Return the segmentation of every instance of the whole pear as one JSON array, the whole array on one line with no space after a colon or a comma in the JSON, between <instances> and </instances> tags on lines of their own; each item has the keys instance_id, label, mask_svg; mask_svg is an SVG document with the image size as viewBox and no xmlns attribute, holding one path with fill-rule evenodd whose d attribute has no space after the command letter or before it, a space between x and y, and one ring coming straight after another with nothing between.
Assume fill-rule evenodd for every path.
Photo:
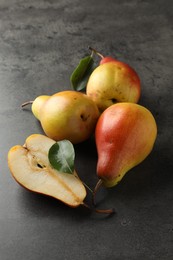
<instances>
[{"instance_id":1,"label":"whole pear","mask_svg":"<svg viewBox=\"0 0 173 260\"><path fill-rule=\"evenodd\" d=\"M44 131L47 136L56 141L66 139L70 141L74 144L82 142L89 138L95 130L96 123L100 114L97 106L87 95L80 92L67 90L59 92L51 96L40 96L35 99L32 103L32 111L36 118L39 120ZM24 106L30 102L26 102L21 106Z\"/></svg>"},{"instance_id":2,"label":"whole pear","mask_svg":"<svg viewBox=\"0 0 173 260\"><path fill-rule=\"evenodd\" d=\"M107 108L112 105L118 102L128 102L137 103L139 100L141 91L140 80L139 76L134 69L127 64L111 57L105 57L100 54L101 58L100 65L94 70L90 76L87 84L86 91L87 95L96 103L101 113Z\"/></svg>"},{"instance_id":3,"label":"whole pear","mask_svg":"<svg viewBox=\"0 0 173 260\"><path fill-rule=\"evenodd\" d=\"M117 184L129 170L143 161L151 152L156 139L157 133L157 127L156 122L153 116L149 110L142 106L137 104L124 102L126 103L118 103L109 107L102 113L99 119L97 124L95 133L96 143L98 155L97 170L97 174L99 178L106 187L111 187Z\"/></svg>"}]
</instances>

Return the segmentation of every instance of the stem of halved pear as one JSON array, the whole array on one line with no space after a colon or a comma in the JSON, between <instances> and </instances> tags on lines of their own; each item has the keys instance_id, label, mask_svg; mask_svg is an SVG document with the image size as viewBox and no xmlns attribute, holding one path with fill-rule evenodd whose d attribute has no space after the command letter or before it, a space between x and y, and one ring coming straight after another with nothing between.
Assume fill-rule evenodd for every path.
<instances>
[{"instance_id":1,"label":"stem of halved pear","mask_svg":"<svg viewBox=\"0 0 173 260\"><path fill-rule=\"evenodd\" d=\"M94 208L94 210L96 213L103 214L110 214L108 215L113 214L115 213L115 210L113 209L100 209ZM84 203L80 204L92 211L92 208L87 204L83 202Z\"/></svg>"},{"instance_id":2,"label":"stem of halved pear","mask_svg":"<svg viewBox=\"0 0 173 260\"><path fill-rule=\"evenodd\" d=\"M98 213L105 214L109 214L110 215L115 213L115 212L114 208L110 209L99 209L95 208L95 212Z\"/></svg>"},{"instance_id":3,"label":"stem of halved pear","mask_svg":"<svg viewBox=\"0 0 173 260\"><path fill-rule=\"evenodd\" d=\"M101 179L99 179L94 189L92 198L92 202L95 207L96 204L95 200L96 194L97 192L102 185L103 183Z\"/></svg>"},{"instance_id":4,"label":"stem of halved pear","mask_svg":"<svg viewBox=\"0 0 173 260\"><path fill-rule=\"evenodd\" d=\"M89 46L88 49L89 47L89 51L90 50L99 56L103 59L105 57L95 49Z\"/></svg>"},{"instance_id":5,"label":"stem of halved pear","mask_svg":"<svg viewBox=\"0 0 173 260\"><path fill-rule=\"evenodd\" d=\"M30 104L33 104L34 101L26 101L28 102L24 102L21 106L22 108Z\"/></svg>"}]
</instances>

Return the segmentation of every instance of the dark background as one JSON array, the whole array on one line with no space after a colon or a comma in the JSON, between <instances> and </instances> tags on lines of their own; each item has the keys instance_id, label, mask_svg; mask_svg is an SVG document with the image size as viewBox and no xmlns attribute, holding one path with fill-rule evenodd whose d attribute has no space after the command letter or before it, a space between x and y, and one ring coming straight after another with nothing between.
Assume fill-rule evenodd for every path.
<instances>
[{"instance_id":1,"label":"dark background","mask_svg":"<svg viewBox=\"0 0 173 260\"><path fill-rule=\"evenodd\" d=\"M0 170L0 260L39 260L44 259L81 260L131 260L146 259L169 260L173 259L173 159L173 141L172 137L173 123L173 109L172 105L173 95L173 0L114 0L83 0L59 0L33 0L29 1L19 0L0 0ZM11 146L24 143L26 137L33 133L42 133L39 123L33 116L29 107L23 111L19 106L25 101L32 100L43 94L52 94L62 90L71 89L69 78L71 73L82 57L88 54L88 45L94 47L105 55L110 55L128 63L135 68L141 78L142 88L142 95L139 103L150 109L156 119L158 126L158 136L154 149L146 160L127 174L119 185L109 190L101 189L97 196L98 206L102 208L115 207L117 213L113 217L108 217L91 212L84 208L72 209L53 199L32 193L19 186L11 176L7 163L7 153ZM97 180L95 171L96 167L97 156L93 140L89 140L83 144L75 146L76 154L76 168L80 176L92 189L95 185Z\"/></svg>"}]
</instances>

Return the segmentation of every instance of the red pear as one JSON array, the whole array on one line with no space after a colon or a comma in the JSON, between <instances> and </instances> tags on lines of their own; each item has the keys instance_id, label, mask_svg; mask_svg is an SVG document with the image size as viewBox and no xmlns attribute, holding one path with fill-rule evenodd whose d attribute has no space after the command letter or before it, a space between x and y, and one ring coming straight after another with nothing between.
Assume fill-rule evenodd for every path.
<instances>
[{"instance_id":1,"label":"red pear","mask_svg":"<svg viewBox=\"0 0 173 260\"><path fill-rule=\"evenodd\" d=\"M98 177L102 181L103 185L107 187L111 187L117 184L127 172L135 166L142 162L151 152L156 139L157 133L157 126L154 118L150 111L144 107L140 105L132 103L118 103L111 106L104 111L101 115L97 123L95 135L98 155L97 172Z\"/></svg>"}]
</instances>

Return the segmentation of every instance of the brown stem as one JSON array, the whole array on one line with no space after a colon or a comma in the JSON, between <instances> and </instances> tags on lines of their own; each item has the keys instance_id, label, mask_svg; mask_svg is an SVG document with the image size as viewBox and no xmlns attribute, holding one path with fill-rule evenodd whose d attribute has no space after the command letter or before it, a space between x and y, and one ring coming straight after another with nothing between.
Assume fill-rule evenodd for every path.
<instances>
[{"instance_id":1,"label":"brown stem","mask_svg":"<svg viewBox=\"0 0 173 260\"><path fill-rule=\"evenodd\" d=\"M94 210L98 213L105 214L114 214L115 212L116 211L112 208L113 209L96 209Z\"/></svg>"},{"instance_id":2,"label":"brown stem","mask_svg":"<svg viewBox=\"0 0 173 260\"><path fill-rule=\"evenodd\" d=\"M95 207L96 203L95 200L96 194L98 190L102 185L102 183L103 183L101 179L99 179L94 189L92 198L92 202Z\"/></svg>"},{"instance_id":3,"label":"brown stem","mask_svg":"<svg viewBox=\"0 0 173 260\"><path fill-rule=\"evenodd\" d=\"M99 56L103 59L105 57L95 49L89 46L88 49L89 47L89 51L90 50Z\"/></svg>"},{"instance_id":4,"label":"brown stem","mask_svg":"<svg viewBox=\"0 0 173 260\"><path fill-rule=\"evenodd\" d=\"M91 207L87 204L83 202L81 205L89 209L90 211L91 209Z\"/></svg>"},{"instance_id":5,"label":"brown stem","mask_svg":"<svg viewBox=\"0 0 173 260\"><path fill-rule=\"evenodd\" d=\"M28 102L24 102L21 106L22 108L28 105L33 103L33 101L26 101Z\"/></svg>"},{"instance_id":6,"label":"brown stem","mask_svg":"<svg viewBox=\"0 0 173 260\"><path fill-rule=\"evenodd\" d=\"M94 208L94 210L96 213L103 214L110 214L108 215L113 214L115 213L115 210L113 209L100 209ZM83 202L82 205L90 210L92 210L92 208L87 204Z\"/></svg>"}]
</instances>

